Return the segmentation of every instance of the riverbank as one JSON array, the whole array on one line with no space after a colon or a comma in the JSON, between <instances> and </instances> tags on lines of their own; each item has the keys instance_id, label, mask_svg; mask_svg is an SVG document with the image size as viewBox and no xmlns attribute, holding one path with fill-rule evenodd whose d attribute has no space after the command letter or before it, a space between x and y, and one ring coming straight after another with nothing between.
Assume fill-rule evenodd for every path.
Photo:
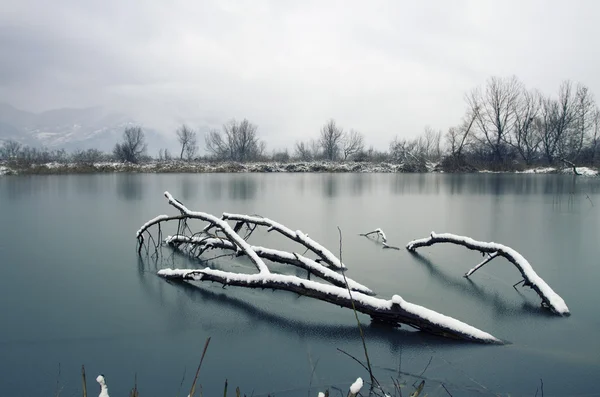
<instances>
[{"instance_id":1,"label":"riverbank","mask_svg":"<svg viewBox=\"0 0 600 397\"><path fill-rule=\"evenodd\" d=\"M241 163L227 162L223 163L185 162L171 161L173 162L152 162L139 164L112 162L103 162L86 164L78 163L51 163L24 165L5 163L0 163L0 175L59 174L114 173L254 173L402 173L415 172L412 168L400 163L334 162L295 162L283 163L273 162ZM495 171L471 169L467 172L480 173L504 173L508 172L532 174L574 174L573 167L537 167L520 170L510 171ZM577 167L577 172L582 176L598 176L598 169L586 167ZM423 171L444 173L439 163L428 163Z\"/></svg>"}]
</instances>

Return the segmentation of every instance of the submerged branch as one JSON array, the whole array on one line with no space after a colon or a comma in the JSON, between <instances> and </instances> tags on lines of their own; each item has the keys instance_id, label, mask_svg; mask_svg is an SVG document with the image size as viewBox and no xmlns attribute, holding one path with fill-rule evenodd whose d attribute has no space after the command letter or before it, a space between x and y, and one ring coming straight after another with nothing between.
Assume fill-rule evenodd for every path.
<instances>
[{"instance_id":1,"label":"submerged branch","mask_svg":"<svg viewBox=\"0 0 600 397\"><path fill-rule=\"evenodd\" d=\"M339 269L345 268L344 264L330 251L300 231L301 230L293 231L285 226L267 218L237 214L224 213L222 219L269 227L268 228L268 232L274 230L286 237L302 245L320 257L321 260L330 266Z\"/></svg>"},{"instance_id":2,"label":"submerged branch","mask_svg":"<svg viewBox=\"0 0 600 397\"><path fill-rule=\"evenodd\" d=\"M397 326L404 324L429 333L457 339L483 343L503 343L498 339L485 332L452 318L415 304L404 301L399 295L395 295L389 300L373 297L371 289L345 277L326 267L323 263L342 268L342 262L328 250L299 231L293 232L284 226L264 218L242 215L225 214L220 218L201 212L191 211L165 191L168 202L181 213L176 216L162 215L149 221L136 233L141 247L144 243L143 234L148 234L154 241L155 252L161 248L160 239L157 244L150 231L151 226L158 225L158 233L162 234L161 222L178 221L177 235L167 238L165 242L192 255L200 255L208 249L219 249L231 251L238 256L243 255L248 257L258 271L255 275L225 271L208 267L204 269L163 269L157 273L162 277L173 280L202 281L211 281L226 285L238 286L248 288L264 288L288 291L348 308L353 308L357 311L368 315L375 321ZM245 225L252 231L257 225L266 226L303 245L321 257L321 262L307 258L302 255L251 245L239 234ZM263 259L302 268L330 283L301 278L295 275L277 274L271 273ZM210 224L200 232L194 233L186 222L190 219L198 219ZM233 229L228 223L228 220L237 222ZM211 228L216 229L214 234L207 234ZM214 237L218 231L220 237Z\"/></svg>"},{"instance_id":3,"label":"submerged branch","mask_svg":"<svg viewBox=\"0 0 600 397\"><path fill-rule=\"evenodd\" d=\"M308 271L313 274L334 285L341 287L345 287L344 276L318 263L311 259L296 253L292 253L258 246L251 246L252 250L260 257L274 262L291 265ZM203 237L190 237L178 235L168 237L165 242L172 245L184 244L198 245L208 249L236 250L235 246L227 240L217 238ZM346 278L351 289L369 295L374 295L373 291L367 287L349 278Z\"/></svg>"},{"instance_id":4,"label":"submerged branch","mask_svg":"<svg viewBox=\"0 0 600 397\"><path fill-rule=\"evenodd\" d=\"M348 308L352 308L353 302L357 311L369 315L375 320L395 325L406 324L430 333L447 337L483 343L502 344L500 340L487 333L455 319L418 305L407 302L396 294L389 300L373 297L356 291L350 295L347 289L335 286L327 285L311 280L304 280L295 276L275 274L241 274L206 268L201 270L187 269L163 269L158 271L158 275L167 279L174 280L212 281L222 284L250 288L263 288L288 291Z\"/></svg>"},{"instance_id":5,"label":"submerged branch","mask_svg":"<svg viewBox=\"0 0 600 397\"><path fill-rule=\"evenodd\" d=\"M549 308L555 313L561 315L570 315L569 310L563 299L557 294L552 289L533 269L529 262L520 254L512 248L497 243L477 241L469 237L461 236L448 233L438 234L432 232L430 237L409 242L406 247L410 251L414 251L418 248L427 246L431 246L438 243L449 243L463 246L469 249L489 254L488 258L467 273L469 275L482 266L497 256L502 256L514 265L520 272L524 280L524 285L532 288L541 297L543 305Z\"/></svg>"}]
</instances>

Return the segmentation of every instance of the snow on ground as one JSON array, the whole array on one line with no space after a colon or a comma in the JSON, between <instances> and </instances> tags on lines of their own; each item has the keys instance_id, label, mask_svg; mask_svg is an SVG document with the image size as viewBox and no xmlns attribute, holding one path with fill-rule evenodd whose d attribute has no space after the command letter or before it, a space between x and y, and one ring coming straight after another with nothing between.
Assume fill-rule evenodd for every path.
<instances>
[{"instance_id":1,"label":"snow on ground","mask_svg":"<svg viewBox=\"0 0 600 397\"><path fill-rule=\"evenodd\" d=\"M295 162L285 163L271 162L249 163L244 164L232 162L212 163L169 161L167 162L154 162L139 164L112 162L100 162L91 164L73 163L58 163L32 164L26 173L37 173L41 168L49 172L132 172L155 173L302 173L310 172L315 173L389 173L412 172L411 167L405 168L404 164L386 163L347 162L347 163L321 161L309 162ZM537 174L544 174L559 173L572 174L572 168L538 167L514 173ZM578 172L583 176L598 176L598 170L586 167L577 167ZM427 163L427 172L444 172L439 169L439 164L433 163ZM19 170L0 165L0 175L14 173ZM503 171L480 170L479 173L508 173Z\"/></svg>"},{"instance_id":2,"label":"snow on ground","mask_svg":"<svg viewBox=\"0 0 600 397\"><path fill-rule=\"evenodd\" d=\"M598 170L595 170L588 167L576 167L577 172L582 176L598 176ZM573 173L572 169L566 169L562 171L565 173Z\"/></svg>"},{"instance_id":3,"label":"snow on ground","mask_svg":"<svg viewBox=\"0 0 600 397\"><path fill-rule=\"evenodd\" d=\"M527 169L523 171L516 171L516 173L533 174L546 174L553 173L557 172L556 168L552 167L537 167L539 168Z\"/></svg>"}]
</instances>

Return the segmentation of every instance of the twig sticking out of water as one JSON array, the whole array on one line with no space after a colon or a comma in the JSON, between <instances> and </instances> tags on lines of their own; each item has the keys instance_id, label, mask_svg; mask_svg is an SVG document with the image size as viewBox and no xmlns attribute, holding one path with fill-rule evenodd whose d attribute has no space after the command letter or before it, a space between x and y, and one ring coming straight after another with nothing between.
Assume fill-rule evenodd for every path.
<instances>
[{"instance_id":1,"label":"twig sticking out of water","mask_svg":"<svg viewBox=\"0 0 600 397\"><path fill-rule=\"evenodd\" d=\"M373 374L367 349L366 342L362 328L355 305L352 295L351 290L348 283L344 271L342 273L347 290L352 303L352 307L355 317L361 338L364 350L365 357L367 362L368 371L370 376L372 387L376 381L379 386L379 382L377 382ZM342 238L342 232L340 227L338 225L339 239L339 243L340 247L339 258L340 262L343 263L342 254L343 243Z\"/></svg>"},{"instance_id":2,"label":"twig sticking out of water","mask_svg":"<svg viewBox=\"0 0 600 397\"><path fill-rule=\"evenodd\" d=\"M196 384L201 367L203 361L209 344L212 337L208 337L206 341L198 368L197 369L189 395L189 397L193 397L195 392Z\"/></svg>"},{"instance_id":3,"label":"twig sticking out of water","mask_svg":"<svg viewBox=\"0 0 600 397\"><path fill-rule=\"evenodd\" d=\"M83 364L82 366L82 395L83 397L87 397L87 386L86 381L85 368Z\"/></svg>"}]
</instances>

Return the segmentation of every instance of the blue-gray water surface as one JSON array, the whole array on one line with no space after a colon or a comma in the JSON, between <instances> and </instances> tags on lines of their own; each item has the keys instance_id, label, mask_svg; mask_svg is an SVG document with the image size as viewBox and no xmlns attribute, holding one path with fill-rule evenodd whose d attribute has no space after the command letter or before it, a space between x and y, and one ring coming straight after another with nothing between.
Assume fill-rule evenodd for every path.
<instances>
[{"instance_id":1,"label":"blue-gray water surface","mask_svg":"<svg viewBox=\"0 0 600 397\"><path fill-rule=\"evenodd\" d=\"M413 384L423 378L428 396L447 396L443 386L454 396L487 395L534 396L543 383L545 396L599 396L597 381L600 371L600 313L598 309L600 201L600 179L557 175L252 174L115 174L107 175L27 176L0 177L0 396L81 396L81 364L85 365L90 396L98 392L95 376L105 374L111 396L127 395L136 376L141 397L187 395L207 337L212 337L199 378L205 396L221 395L227 378L231 395L236 386L249 396L316 396L318 390L341 388L343 396L357 376L369 379L366 372L337 348L363 359L363 349L352 311L289 293L198 284L172 285L155 276L156 268L197 264L165 252L158 262L137 256L135 232L145 221L160 214L175 214L162 195L166 189L190 208L218 215L224 212L260 214L302 231L337 253L339 245L337 225L343 232L343 254L348 276L368 286L385 298L397 293L405 299L459 319L509 342L503 346L487 346L449 341L410 330L371 325L368 317L361 314L374 373L393 395L392 377L400 381L405 396L414 390ZM402 247L412 239L426 237L431 231L456 233L509 245L525 256L544 280L565 300L573 315L565 318L550 315L532 290L512 287L520 278L516 268L500 257L467 279L461 276L482 259L478 253L455 246L424 247L416 257L405 250L383 250L381 245L358 235L378 227L385 231L390 244ZM274 248L303 251L282 238L260 230L250 240ZM236 266L228 258L216 263Z\"/></svg>"}]
</instances>

